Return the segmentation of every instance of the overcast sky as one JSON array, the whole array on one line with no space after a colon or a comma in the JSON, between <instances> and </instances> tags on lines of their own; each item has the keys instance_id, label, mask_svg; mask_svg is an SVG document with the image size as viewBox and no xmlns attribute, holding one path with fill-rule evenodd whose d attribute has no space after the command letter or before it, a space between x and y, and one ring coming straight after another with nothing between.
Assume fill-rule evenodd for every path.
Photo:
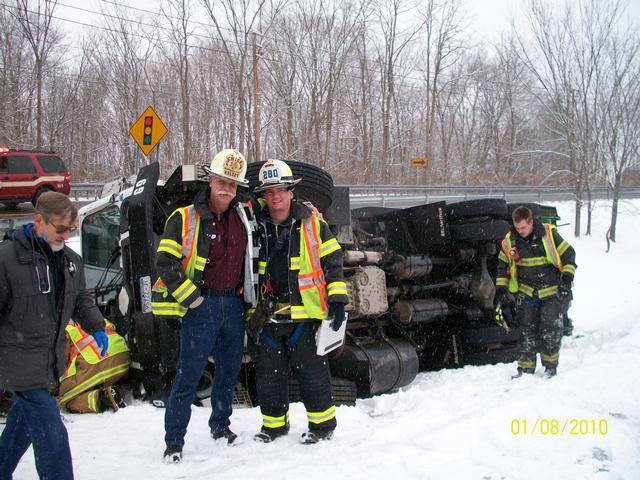
<instances>
[{"instance_id":1,"label":"overcast sky","mask_svg":"<svg viewBox=\"0 0 640 480\"><path fill-rule=\"evenodd\" d=\"M510 20L512 16L518 17L521 13L525 0L468 0L467 6L470 25L477 35L476 41L497 41L502 33L508 29ZM55 16L60 20L65 19L70 21L59 21L60 26L71 31L83 30L86 34L88 27L75 23L71 21L90 24L98 23L96 16L86 11L99 11L101 6L105 8L111 7L115 3L152 11L156 11L160 0L59 0ZM629 0L626 18L640 25L640 0ZM208 19L203 16L202 21L208 23ZM200 3L193 1L194 6Z\"/></svg>"}]
</instances>

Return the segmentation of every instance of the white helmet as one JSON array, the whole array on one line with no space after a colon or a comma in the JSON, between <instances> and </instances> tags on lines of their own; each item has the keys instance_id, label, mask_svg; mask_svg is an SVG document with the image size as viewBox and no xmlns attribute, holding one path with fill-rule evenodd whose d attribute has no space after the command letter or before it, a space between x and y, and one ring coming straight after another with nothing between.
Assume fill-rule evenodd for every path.
<instances>
[{"instance_id":1,"label":"white helmet","mask_svg":"<svg viewBox=\"0 0 640 480\"><path fill-rule=\"evenodd\" d=\"M247 163L244 157L239 151L231 149L226 149L217 153L212 160L210 167L203 167L208 174L225 180L233 181L241 186L247 186L249 182L245 178L247 167Z\"/></svg>"},{"instance_id":2,"label":"white helmet","mask_svg":"<svg viewBox=\"0 0 640 480\"><path fill-rule=\"evenodd\" d=\"M253 191L257 193L272 188L281 188L294 189L292 188L302 180L300 179L296 179L294 180L291 168L282 160L268 160L260 169L258 177L261 183Z\"/></svg>"}]
</instances>

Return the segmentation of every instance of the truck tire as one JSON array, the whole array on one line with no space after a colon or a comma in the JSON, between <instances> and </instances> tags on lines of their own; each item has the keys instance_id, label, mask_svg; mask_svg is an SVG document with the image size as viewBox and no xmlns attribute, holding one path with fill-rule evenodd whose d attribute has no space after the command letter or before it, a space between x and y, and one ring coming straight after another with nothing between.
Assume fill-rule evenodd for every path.
<instances>
[{"instance_id":1,"label":"truck tire","mask_svg":"<svg viewBox=\"0 0 640 480\"><path fill-rule=\"evenodd\" d=\"M505 200L501 199L477 199L459 202L447 205L446 210L450 221L457 221L477 217L504 219L508 217L509 213L508 206Z\"/></svg>"},{"instance_id":2,"label":"truck tire","mask_svg":"<svg viewBox=\"0 0 640 480\"><path fill-rule=\"evenodd\" d=\"M458 241L478 242L493 241L499 241L503 239L510 228L509 223L504 220L491 220L488 221L472 223L450 224L449 226L452 238Z\"/></svg>"},{"instance_id":3,"label":"truck tire","mask_svg":"<svg viewBox=\"0 0 640 480\"><path fill-rule=\"evenodd\" d=\"M35 208L38 198L44 193L52 190L50 187L44 186L40 188L39 188L34 195L31 202Z\"/></svg>"},{"instance_id":4,"label":"truck tire","mask_svg":"<svg viewBox=\"0 0 640 480\"><path fill-rule=\"evenodd\" d=\"M487 349L471 351L463 351L463 356L465 364L470 365L477 365L475 366L502 363L511 363L517 360L519 349L517 345L505 348L495 349Z\"/></svg>"},{"instance_id":5,"label":"truck tire","mask_svg":"<svg viewBox=\"0 0 640 480\"><path fill-rule=\"evenodd\" d=\"M287 160L286 162L292 170L294 178L303 178L296 188L296 196L302 199L311 201L320 211L324 211L330 207L333 200L333 180L330 174L319 167L308 163ZM259 170L265 162L254 162L248 164L246 177L249 181L249 188L252 190L260 184L258 177Z\"/></svg>"},{"instance_id":6,"label":"truck tire","mask_svg":"<svg viewBox=\"0 0 640 480\"><path fill-rule=\"evenodd\" d=\"M357 393L357 387L355 382L343 378L335 377L331 377L331 383L334 400L335 405L341 405L354 406L356 401ZM290 403L301 402L302 400L299 384L296 378L289 378L288 386L289 392L289 399Z\"/></svg>"}]
</instances>

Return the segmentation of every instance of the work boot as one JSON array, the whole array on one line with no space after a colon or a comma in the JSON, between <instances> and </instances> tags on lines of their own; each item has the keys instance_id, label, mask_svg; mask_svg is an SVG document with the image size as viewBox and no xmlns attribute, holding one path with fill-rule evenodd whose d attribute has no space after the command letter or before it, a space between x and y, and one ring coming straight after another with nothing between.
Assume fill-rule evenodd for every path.
<instances>
[{"instance_id":1,"label":"work boot","mask_svg":"<svg viewBox=\"0 0 640 480\"><path fill-rule=\"evenodd\" d=\"M118 407L119 408L123 408L127 407L127 405L124 399L122 392L120 388L114 385L110 387L110 390L111 396Z\"/></svg>"},{"instance_id":2,"label":"work boot","mask_svg":"<svg viewBox=\"0 0 640 480\"><path fill-rule=\"evenodd\" d=\"M164 463L171 464L176 464L181 463L182 459L182 446L178 444L171 444L167 446L163 456Z\"/></svg>"},{"instance_id":3,"label":"work boot","mask_svg":"<svg viewBox=\"0 0 640 480\"><path fill-rule=\"evenodd\" d=\"M227 427L222 428L224 429L213 431L212 430L211 435L214 440L217 440L222 438L226 438L228 445L231 445L237 439L237 435L233 432Z\"/></svg>"},{"instance_id":4,"label":"work boot","mask_svg":"<svg viewBox=\"0 0 640 480\"><path fill-rule=\"evenodd\" d=\"M123 408L127 406L124 400L120 391L117 387L113 386L105 386L100 390L99 397L99 404L102 412L103 411L110 409L116 412L119 408Z\"/></svg>"},{"instance_id":5,"label":"work boot","mask_svg":"<svg viewBox=\"0 0 640 480\"><path fill-rule=\"evenodd\" d=\"M522 377L525 374L534 374L535 370L536 369L518 367L517 369L517 373L515 374L510 378L515 379Z\"/></svg>"},{"instance_id":6,"label":"work boot","mask_svg":"<svg viewBox=\"0 0 640 480\"><path fill-rule=\"evenodd\" d=\"M331 439L333 434L333 429L319 429L315 430L310 430L302 434L300 441L301 443L306 445L315 444L321 441L326 441Z\"/></svg>"},{"instance_id":7,"label":"work boot","mask_svg":"<svg viewBox=\"0 0 640 480\"><path fill-rule=\"evenodd\" d=\"M289 426L287 425L286 427L276 428L275 429L262 427L260 432L254 435L254 441L265 443L270 443L280 437L287 435L289 431Z\"/></svg>"},{"instance_id":8,"label":"work boot","mask_svg":"<svg viewBox=\"0 0 640 480\"><path fill-rule=\"evenodd\" d=\"M545 370L544 377L547 378L551 378L557 375L557 367L553 366L554 367L550 366L548 367L546 367Z\"/></svg>"}]
</instances>

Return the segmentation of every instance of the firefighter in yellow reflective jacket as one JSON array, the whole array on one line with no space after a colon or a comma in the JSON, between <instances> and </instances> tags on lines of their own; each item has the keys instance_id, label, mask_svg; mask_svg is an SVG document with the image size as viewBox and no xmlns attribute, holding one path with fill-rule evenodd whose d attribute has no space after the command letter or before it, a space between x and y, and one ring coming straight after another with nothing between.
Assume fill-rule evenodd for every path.
<instances>
[{"instance_id":1,"label":"firefighter in yellow reflective jacket","mask_svg":"<svg viewBox=\"0 0 640 480\"><path fill-rule=\"evenodd\" d=\"M59 397L58 401L59 405L72 412L79 413L99 413L108 409L116 411L126 405L118 388L112 385L127 373L130 363L130 356L129 349L123 337L116 333L115 328L110 322L106 322L105 332L109 340L107 354L103 357L100 353L100 349L92 336L88 334L75 322L71 320L65 329L68 340L67 345L67 367L60 380Z\"/></svg>"},{"instance_id":2,"label":"firefighter in yellow reflective jacket","mask_svg":"<svg viewBox=\"0 0 640 480\"><path fill-rule=\"evenodd\" d=\"M291 168L281 160L268 160L259 171L260 184L254 192L264 192L261 201L267 204L257 217L261 242L259 269L261 302L258 311L267 308L269 321L261 328L251 328L252 318L247 330L259 336L253 353L256 364L256 385L263 421L261 431L254 437L256 441L269 442L289 431L288 411L289 405L287 382L291 368L297 377L308 418L308 431L303 434L301 442L307 444L330 439L336 426L335 409L332 396L329 368L327 358L316 354L315 334L321 319L334 316L333 326L337 331L345 318L344 307L348 300L342 265L342 250L326 223L303 204L294 200L293 189L300 180L293 179Z\"/></svg>"},{"instance_id":3,"label":"firefighter in yellow reflective jacket","mask_svg":"<svg viewBox=\"0 0 640 480\"><path fill-rule=\"evenodd\" d=\"M184 440L197 387L209 356L213 355L215 371L211 395L212 411L209 420L209 427L213 438L232 443L237 437L229 428L234 390L238 377L244 348L245 304L256 306L257 256L258 250L254 219L250 208L236 199L237 187L249 185L245 177L247 165L243 155L235 150L224 150L215 155L207 171L210 176L208 186L197 194L192 205L175 210L168 219L157 252L156 268L160 277L152 289L152 309L157 318L182 316L178 365L165 412L165 462L181 462Z\"/></svg>"},{"instance_id":4,"label":"firefighter in yellow reflective jacket","mask_svg":"<svg viewBox=\"0 0 640 480\"><path fill-rule=\"evenodd\" d=\"M563 316L567 305L571 298L571 290L576 268L574 248L560 236L554 225L540 223L534 219L532 211L525 207L518 207L513 211L512 218L514 227L506 234L501 246L496 284L496 303L503 305L515 301L516 319L521 328L520 339L520 351L516 378L525 373L535 373L537 352L540 347L541 359L547 378L556 375L563 330Z\"/></svg>"}]
</instances>

